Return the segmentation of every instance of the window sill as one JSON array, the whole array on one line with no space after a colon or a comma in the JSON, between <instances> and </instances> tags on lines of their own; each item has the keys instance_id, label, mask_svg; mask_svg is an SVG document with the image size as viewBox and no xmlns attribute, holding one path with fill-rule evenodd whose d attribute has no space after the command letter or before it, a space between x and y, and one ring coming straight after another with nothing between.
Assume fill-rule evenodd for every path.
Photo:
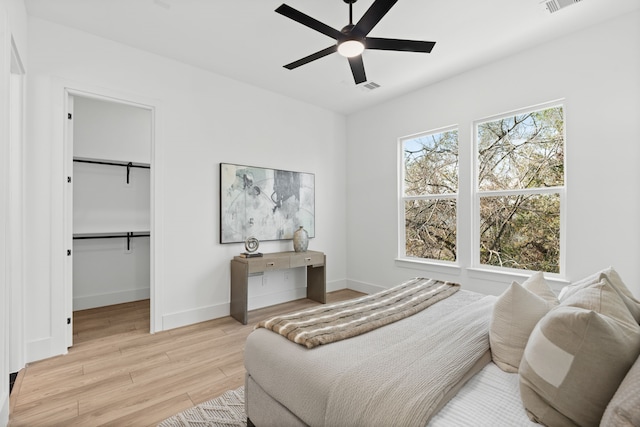
<instances>
[{"instance_id":1,"label":"window sill","mask_svg":"<svg viewBox=\"0 0 640 427\"><path fill-rule=\"evenodd\" d=\"M442 262L412 258L395 258L395 265L398 267L426 271L459 276L464 271L469 278L471 278L501 283L508 283L515 281L522 283L534 273L533 271L497 269L478 267L474 267L464 268L454 263ZM563 287L571 283L559 274L549 273L544 274L545 279L555 291L559 291Z\"/></svg>"},{"instance_id":2,"label":"window sill","mask_svg":"<svg viewBox=\"0 0 640 427\"><path fill-rule=\"evenodd\" d=\"M462 269L460 266L454 263L444 262L439 262L414 258L396 258L395 261L396 266L403 268L417 269L455 275L460 275Z\"/></svg>"},{"instance_id":3,"label":"window sill","mask_svg":"<svg viewBox=\"0 0 640 427\"><path fill-rule=\"evenodd\" d=\"M530 277L535 271L513 270L503 270L479 267L472 267L467 269L469 277L486 280L502 281L509 280L521 283ZM544 273L545 280L551 285L554 290L558 290L563 287L569 284L570 282L560 275L553 273Z\"/></svg>"}]
</instances>

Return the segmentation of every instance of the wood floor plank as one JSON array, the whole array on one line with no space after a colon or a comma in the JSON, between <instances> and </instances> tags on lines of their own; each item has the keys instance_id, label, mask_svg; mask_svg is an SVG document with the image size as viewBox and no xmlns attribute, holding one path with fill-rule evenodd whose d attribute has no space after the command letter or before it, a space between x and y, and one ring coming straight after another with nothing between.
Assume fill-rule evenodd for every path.
<instances>
[{"instance_id":1,"label":"wood floor plank","mask_svg":"<svg viewBox=\"0 0 640 427\"><path fill-rule=\"evenodd\" d=\"M77 400L63 405L50 405L44 410L47 412L37 412L30 414L25 413L11 419L9 425L13 427L21 427L44 426L54 425L60 423L78 416L78 407Z\"/></svg>"},{"instance_id":2,"label":"wood floor plank","mask_svg":"<svg viewBox=\"0 0 640 427\"><path fill-rule=\"evenodd\" d=\"M244 343L256 323L265 318L318 305L312 301L303 299L249 312L249 323L244 326L229 316L154 334L149 334L149 300L74 312L74 343L68 354L29 364L19 374L11 396L9 426L86 426L109 425L155 426L161 421L196 404L215 398L227 390L238 388L244 384ZM354 291L345 290L327 294L328 303L359 297L363 294Z\"/></svg>"},{"instance_id":3,"label":"wood floor plank","mask_svg":"<svg viewBox=\"0 0 640 427\"><path fill-rule=\"evenodd\" d=\"M144 407L149 406L151 402L163 401L172 396L186 393L201 382L215 382L225 378L224 374L217 368L211 368L202 363L198 370L186 375L179 371L151 381L142 382L135 382L107 395L97 396L103 399L109 398L111 402L110 409L106 409L95 396L91 398L79 397L79 414L87 419L98 416L102 418L106 415L108 410L116 411L115 416L123 415L125 410L134 410L137 406Z\"/></svg>"},{"instance_id":4,"label":"wood floor plank","mask_svg":"<svg viewBox=\"0 0 640 427\"><path fill-rule=\"evenodd\" d=\"M165 364L170 360L165 352L155 353L141 352L127 355L123 355L106 360L99 360L90 362L83 365L83 370L85 374L105 372L113 373L128 373L134 370L142 367L159 366Z\"/></svg>"},{"instance_id":5,"label":"wood floor plank","mask_svg":"<svg viewBox=\"0 0 640 427\"><path fill-rule=\"evenodd\" d=\"M155 427L165 419L185 410L188 409L196 404L190 398L188 394L185 393L180 395L175 396L151 406L133 412L125 416L115 419L104 424L105 427L109 426L118 427L124 426L143 427Z\"/></svg>"},{"instance_id":6,"label":"wood floor plank","mask_svg":"<svg viewBox=\"0 0 640 427\"><path fill-rule=\"evenodd\" d=\"M243 386L245 382L245 373L243 369L241 373L230 376L221 381L208 384L201 384L188 393L195 405L210 400L214 397L218 397L228 390L234 390L241 386Z\"/></svg>"},{"instance_id":7,"label":"wood floor plank","mask_svg":"<svg viewBox=\"0 0 640 427\"><path fill-rule=\"evenodd\" d=\"M17 409L21 408L30 403L36 403L48 399L64 398L63 399L75 398L80 395L96 390L103 389L109 390L129 385L132 381L129 372L112 375L109 373L100 373L96 375L91 374L76 378L75 377L67 381L61 381L41 385L37 384L31 392L23 392L24 386L20 393L17 404Z\"/></svg>"}]
</instances>

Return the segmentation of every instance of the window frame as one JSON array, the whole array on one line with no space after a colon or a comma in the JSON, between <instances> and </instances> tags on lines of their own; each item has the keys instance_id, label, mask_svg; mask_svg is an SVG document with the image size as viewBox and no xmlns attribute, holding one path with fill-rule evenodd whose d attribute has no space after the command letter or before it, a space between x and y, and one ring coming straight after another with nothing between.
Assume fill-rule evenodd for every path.
<instances>
[{"instance_id":1,"label":"window frame","mask_svg":"<svg viewBox=\"0 0 640 427\"><path fill-rule=\"evenodd\" d=\"M566 103L561 99L505 112L472 121L472 148L471 152L473 169L471 190L472 198L472 216L473 220L471 240L472 269L480 271L486 271L502 273L529 274L535 272L530 270L482 264L480 258L480 233L481 227L480 206L482 197L511 196L525 194L529 195L540 194L559 194L559 208L560 212L558 273L546 272L544 274L557 279L563 278L566 270L565 238L566 234L566 188L567 184L566 151ZM564 162L563 185L550 187L539 187L527 189L493 190L494 191L480 190L479 185L479 169L480 165L478 147L478 126L483 123L497 120L511 116L549 109L562 106L563 114L563 142Z\"/></svg>"},{"instance_id":2,"label":"window frame","mask_svg":"<svg viewBox=\"0 0 640 427\"><path fill-rule=\"evenodd\" d=\"M446 267L452 267L459 268L460 252L459 246L460 240L458 231L460 227L459 200L460 188L460 152L459 148L460 134L460 127L456 124L454 124L398 138L397 146L398 152L398 200L397 204L398 208L398 247L397 252L398 256L397 260L421 263ZM458 134L458 166L457 173L458 177L457 190L455 193L434 194L425 194L409 196L405 195L405 178L404 145L405 141L437 134L446 133L444 132L456 131ZM406 225L405 206L407 201L414 200L446 200L453 199L456 204L456 261L441 260L430 258L421 258L407 255L406 250Z\"/></svg>"}]
</instances>

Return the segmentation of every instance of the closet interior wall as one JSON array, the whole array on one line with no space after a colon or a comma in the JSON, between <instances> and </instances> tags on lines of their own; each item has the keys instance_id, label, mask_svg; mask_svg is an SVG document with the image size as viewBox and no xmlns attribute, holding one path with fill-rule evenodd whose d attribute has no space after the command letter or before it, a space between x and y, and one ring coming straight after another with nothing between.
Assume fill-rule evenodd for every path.
<instances>
[{"instance_id":1,"label":"closet interior wall","mask_svg":"<svg viewBox=\"0 0 640 427\"><path fill-rule=\"evenodd\" d=\"M78 96L73 96L73 307L75 311L150 298L150 165L152 121L150 110L125 104Z\"/></svg>"}]
</instances>

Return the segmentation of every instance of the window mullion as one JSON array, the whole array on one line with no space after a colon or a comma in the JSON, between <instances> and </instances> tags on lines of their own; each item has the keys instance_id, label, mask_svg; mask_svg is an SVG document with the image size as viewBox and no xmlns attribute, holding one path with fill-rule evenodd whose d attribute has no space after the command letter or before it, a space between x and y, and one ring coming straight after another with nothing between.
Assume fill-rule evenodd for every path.
<instances>
[{"instance_id":1,"label":"window mullion","mask_svg":"<svg viewBox=\"0 0 640 427\"><path fill-rule=\"evenodd\" d=\"M476 190L480 197L491 196L509 196L525 194L549 194L558 193L562 191L564 187L558 186L553 187L535 188L518 189L508 190L500 190L488 191Z\"/></svg>"}]
</instances>

